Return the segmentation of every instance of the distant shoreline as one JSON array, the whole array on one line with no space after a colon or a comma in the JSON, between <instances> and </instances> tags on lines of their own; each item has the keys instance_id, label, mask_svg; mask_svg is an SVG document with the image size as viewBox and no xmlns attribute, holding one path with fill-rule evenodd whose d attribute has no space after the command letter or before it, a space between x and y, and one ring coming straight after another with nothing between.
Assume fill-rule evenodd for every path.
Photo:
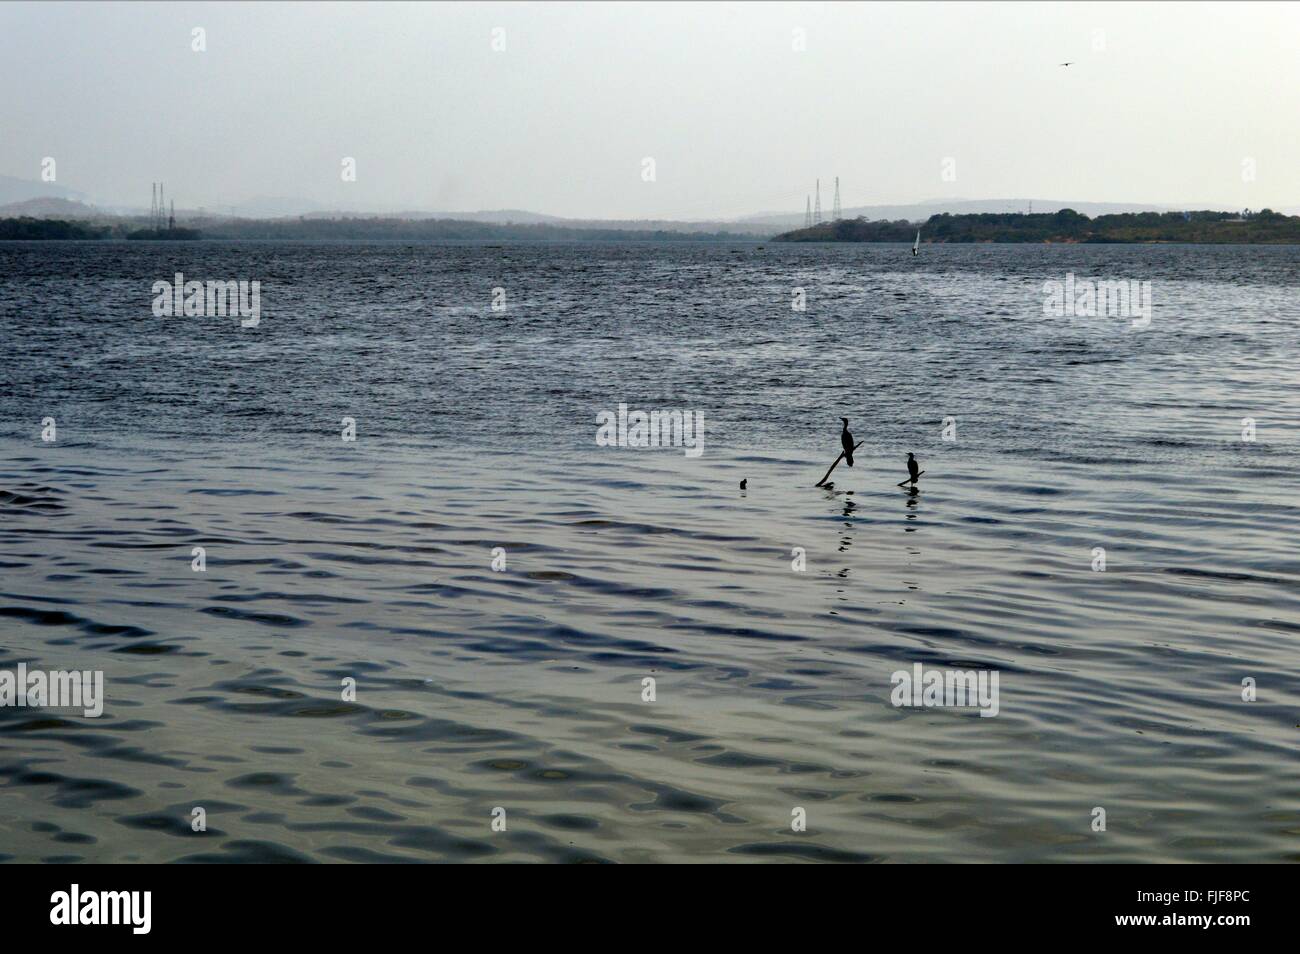
<instances>
[{"instance_id":1,"label":"distant shoreline","mask_svg":"<svg viewBox=\"0 0 1300 954\"><path fill-rule=\"evenodd\" d=\"M698 244L738 243L759 244L769 241L766 236L749 233L616 229L559 226L547 224L498 224L445 219L416 220L383 218L237 220L206 225L202 228L177 228L171 232L140 229L137 221L114 220L85 222L25 217L21 218L0 218L0 241L102 241L125 240L169 241L221 240L236 241L340 241L445 242L449 241L550 243L559 242L688 242Z\"/></svg>"},{"instance_id":2,"label":"distant shoreline","mask_svg":"<svg viewBox=\"0 0 1300 954\"><path fill-rule=\"evenodd\" d=\"M899 221L837 220L783 233L772 238L772 242L793 243L805 242L840 243L883 242L913 242L918 231L922 244L1026 244L1300 244L1300 216L1287 216L1267 210L1239 214L1208 211L1158 213L1152 212L1103 215L1093 219L1067 208L1054 213L1036 214L1022 213L936 214L923 223Z\"/></svg>"},{"instance_id":3,"label":"distant shoreline","mask_svg":"<svg viewBox=\"0 0 1300 954\"><path fill-rule=\"evenodd\" d=\"M1178 244L1201 245L1300 245L1300 216L1288 216L1266 210L1239 214L1207 211L1172 213L1131 213L1102 215L1093 219L1068 209L1053 213L1037 214L1010 213L936 214L924 222L844 219L767 237L750 233L615 229L534 224L499 224L446 219L415 220L382 218L235 220L198 228L180 227L170 230L141 229L135 220L78 221L34 218L0 218L0 241L172 242L181 241L451 244L625 244L762 245L768 243L851 243L912 244L919 229L921 244Z\"/></svg>"}]
</instances>

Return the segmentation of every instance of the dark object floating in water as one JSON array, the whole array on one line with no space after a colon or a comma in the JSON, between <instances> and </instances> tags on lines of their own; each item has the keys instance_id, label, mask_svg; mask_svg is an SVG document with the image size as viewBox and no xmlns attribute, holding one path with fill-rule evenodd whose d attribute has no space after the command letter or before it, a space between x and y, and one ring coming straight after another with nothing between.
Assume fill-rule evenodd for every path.
<instances>
[{"instance_id":1,"label":"dark object floating in water","mask_svg":"<svg viewBox=\"0 0 1300 954\"><path fill-rule=\"evenodd\" d=\"M747 487L747 478L741 480L738 487L742 490L745 490Z\"/></svg>"}]
</instances>

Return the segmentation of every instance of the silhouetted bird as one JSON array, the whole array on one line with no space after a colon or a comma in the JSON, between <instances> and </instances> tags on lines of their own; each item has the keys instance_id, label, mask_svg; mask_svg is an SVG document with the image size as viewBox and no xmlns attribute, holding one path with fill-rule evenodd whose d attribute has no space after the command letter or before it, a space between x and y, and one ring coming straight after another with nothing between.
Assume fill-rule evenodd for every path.
<instances>
[{"instance_id":1,"label":"silhouetted bird","mask_svg":"<svg viewBox=\"0 0 1300 954\"><path fill-rule=\"evenodd\" d=\"M918 463L914 457L913 453L909 452L907 463L910 479L914 484L919 476L919 467Z\"/></svg>"},{"instance_id":2,"label":"silhouetted bird","mask_svg":"<svg viewBox=\"0 0 1300 954\"><path fill-rule=\"evenodd\" d=\"M842 416L843 427L841 439L845 461L849 467L853 467L853 454L854 442L851 434L848 429L848 419Z\"/></svg>"},{"instance_id":3,"label":"silhouetted bird","mask_svg":"<svg viewBox=\"0 0 1300 954\"><path fill-rule=\"evenodd\" d=\"M742 490L745 490L747 486L747 478L741 480L738 487Z\"/></svg>"}]
</instances>

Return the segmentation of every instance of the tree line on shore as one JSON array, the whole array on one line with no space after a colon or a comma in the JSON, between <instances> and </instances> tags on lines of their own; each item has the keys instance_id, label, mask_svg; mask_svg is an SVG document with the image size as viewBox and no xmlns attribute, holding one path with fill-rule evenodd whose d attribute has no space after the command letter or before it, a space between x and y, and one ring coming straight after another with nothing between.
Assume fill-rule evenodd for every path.
<instances>
[{"instance_id":1,"label":"tree line on shore","mask_svg":"<svg viewBox=\"0 0 1300 954\"><path fill-rule=\"evenodd\" d=\"M1257 212L1230 213L1213 211L1120 213L1089 217L1069 208L1052 213L1023 213L935 214L922 224L905 221L870 221L864 218L827 222L777 235L773 242L912 242L919 227L924 242L993 243L1039 242L1120 243L1169 242L1200 243L1300 243L1300 216L1286 216L1267 209Z\"/></svg>"}]
</instances>

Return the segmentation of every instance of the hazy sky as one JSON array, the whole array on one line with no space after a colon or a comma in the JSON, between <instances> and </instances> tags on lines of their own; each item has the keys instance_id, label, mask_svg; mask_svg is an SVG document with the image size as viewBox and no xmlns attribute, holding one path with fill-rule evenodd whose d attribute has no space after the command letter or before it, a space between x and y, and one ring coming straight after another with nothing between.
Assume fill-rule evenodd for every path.
<instances>
[{"instance_id":1,"label":"hazy sky","mask_svg":"<svg viewBox=\"0 0 1300 954\"><path fill-rule=\"evenodd\" d=\"M840 176L845 207L942 198L1039 198L1283 208L1300 203L1300 4L574 4L202 4L168 3L0 4L0 174L37 180L43 156L57 159L58 183L106 202L148 205L150 181L164 180L178 207L217 206L263 196L304 197L334 208L453 210L520 208L566 216L707 218L771 210L800 212L817 176L829 211L831 177ZM356 182L341 182L342 158L356 159ZM206 52L191 50L196 26L206 30ZM655 159L655 182L642 179L645 157ZM505 50L493 50L493 28L504 29ZM954 159L955 181L943 179L944 159ZM1243 161L1253 159L1254 181L1243 181Z\"/></svg>"}]
</instances>

